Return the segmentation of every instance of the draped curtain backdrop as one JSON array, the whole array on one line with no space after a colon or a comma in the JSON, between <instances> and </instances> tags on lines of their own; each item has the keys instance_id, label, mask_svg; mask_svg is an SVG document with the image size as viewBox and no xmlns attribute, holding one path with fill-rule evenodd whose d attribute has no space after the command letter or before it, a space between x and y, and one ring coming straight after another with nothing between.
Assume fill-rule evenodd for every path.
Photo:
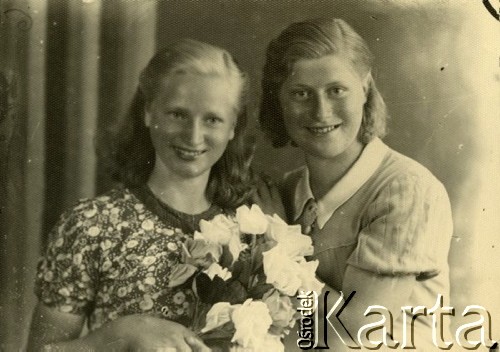
<instances>
[{"instance_id":1,"label":"draped curtain backdrop","mask_svg":"<svg viewBox=\"0 0 500 352\"><path fill-rule=\"evenodd\" d=\"M453 210L455 230L450 257L452 284L451 302L459 318L466 305L481 304L491 311L493 338L500 339L499 275L500 263L500 182L500 161L498 100L500 75L498 57L500 52L498 21L480 0L266 0L0 0L0 350L18 350L22 347L34 303L33 284L36 262L46 243L47 234L63 210L82 197L89 197L109 189L112 185L94 151L96 136L122 116L136 87L139 72L157 47L186 36L222 46L231 51L250 76L254 100L258 102L260 73L267 43L290 22L317 16L344 17L368 42L376 57L374 76L385 98L392 116L386 141L390 146L424 164L443 182L449 192ZM296 148L274 149L259 135L255 166L275 176L303 162ZM257 109L255 102L252 110L254 128Z\"/></svg>"},{"instance_id":2,"label":"draped curtain backdrop","mask_svg":"<svg viewBox=\"0 0 500 352\"><path fill-rule=\"evenodd\" d=\"M90 197L110 186L109 180L101 173L95 151L96 134L122 115L134 91L140 69L146 64L155 49L156 1L47 0L0 1L0 163L0 202L1 206L0 271L0 350L12 351L21 349L35 300L33 292L33 279L37 260L46 242L47 234L62 211L81 197Z\"/></svg>"}]
</instances>

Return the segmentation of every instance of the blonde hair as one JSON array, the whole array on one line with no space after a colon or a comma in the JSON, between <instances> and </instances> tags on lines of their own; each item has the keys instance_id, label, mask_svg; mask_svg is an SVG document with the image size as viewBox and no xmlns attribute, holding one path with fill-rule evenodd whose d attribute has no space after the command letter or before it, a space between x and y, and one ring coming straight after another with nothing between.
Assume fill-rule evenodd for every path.
<instances>
[{"instance_id":1,"label":"blonde hair","mask_svg":"<svg viewBox=\"0 0 500 352\"><path fill-rule=\"evenodd\" d=\"M361 142L365 144L377 136L381 137L385 136L387 115L386 107L382 97L377 89L371 73L373 57L364 39L360 36L342 19L330 19L320 18L294 23L285 29L278 37L271 41L267 49L267 55L262 77L262 95L259 119L262 128L271 140L275 148L287 145L290 139L284 124L279 98L279 92L283 83L290 73L295 62L302 59L312 59L334 54L340 55L348 59L361 79L368 76L367 100L364 106L362 123L358 137Z\"/></svg>"},{"instance_id":2,"label":"blonde hair","mask_svg":"<svg viewBox=\"0 0 500 352\"><path fill-rule=\"evenodd\" d=\"M129 186L135 186L146 183L153 169L155 160L155 152L151 139L149 130L144 123L144 117L147 104L153 101L160 89L162 80L173 74L191 73L205 75L215 75L226 78L234 83L233 87L238 92L238 100L235 107L238 113L235 129L235 136L228 144L225 151L221 157L212 167L206 193L208 198L218 205L227 209L235 207L247 201L252 191L252 176L250 172L250 162L253 155L253 145L249 144L246 134L247 116L246 87L247 83L246 74L242 72L233 58L226 50L209 44L190 39L184 39L157 52L140 75L139 84L128 113L115 132L108 150L107 156L110 161L112 178Z\"/></svg>"},{"instance_id":3,"label":"blonde hair","mask_svg":"<svg viewBox=\"0 0 500 352\"><path fill-rule=\"evenodd\" d=\"M212 75L226 78L234 84L235 91L240 93L240 98L245 95L247 80L246 74L241 71L229 52L224 49L202 42L191 39L184 39L171 46L160 50L151 60L147 66L142 72L139 79L139 86L147 103L150 103L154 98L159 90L161 79L169 75L188 73L204 75Z\"/></svg>"}]
</instances>

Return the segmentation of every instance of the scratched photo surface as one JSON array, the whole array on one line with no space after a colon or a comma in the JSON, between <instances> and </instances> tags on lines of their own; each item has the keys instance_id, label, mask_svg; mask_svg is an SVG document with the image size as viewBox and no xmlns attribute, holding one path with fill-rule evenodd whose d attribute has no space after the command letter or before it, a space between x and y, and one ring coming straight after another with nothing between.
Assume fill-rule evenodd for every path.
<instances>
[{"instance_id":1,"label":"scratched photo surface","mask_svg":"<svg viewBox=\"0 0 500 352\"><path fill-rule=\"evenodd\" d=\"M449 258L452 295L447 298L457 313L451 324L456 327L466 318L460 316L467 305L481 305L490 312L493 338L500 339L500 187L500 121L498 107L500 92L498 2L477 0L286 0L269 1L235 0L161 1L91 0L73 1L12 0L0 2L0 351L18 351L24 344L36 298L33 292L36 263L47 242L47 234L62 212L82 197L91 197L113 187L102 160L94 153L101 133L122 117L136 88L139 73L156 49L186 36L228 49L250 77L252 102L251 126L258 134L255 167L275 177L304 163L297 148L274 149L258 129L257 118L261 74L267 43L290 23L302 19L326 16L344 18L366 40L375 57L373 76L387 104L390 116L385 142L394 149L416 160L429 169L446 186L452 206L454 231Z\"/></svg>"}]
</instances>

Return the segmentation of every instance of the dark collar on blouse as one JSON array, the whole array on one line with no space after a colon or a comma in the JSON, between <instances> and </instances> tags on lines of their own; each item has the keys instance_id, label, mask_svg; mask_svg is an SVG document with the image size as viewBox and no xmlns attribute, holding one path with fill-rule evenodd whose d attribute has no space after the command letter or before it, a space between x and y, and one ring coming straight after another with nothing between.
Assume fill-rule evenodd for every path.
<instances>
[{"instance_id":1,"label":"dark collar on blouse","mask_svg":"<svg viewBox=\"0 0 500 352\"><path fill-rule=\"evenodd\" d=\"M185 233L194 233L194 231L199 231L199 223L201 219L210 220L216 215L224 212L222 208L216 205L212 204L208 210L198 214L187 214L174 209L165 203L158 199L146 184L135 187L128 187L129 191L137 197L145 206L149 211L158 216L160 220L166 224L175 228L180 228Z\"/></svg>"}]
</instances>

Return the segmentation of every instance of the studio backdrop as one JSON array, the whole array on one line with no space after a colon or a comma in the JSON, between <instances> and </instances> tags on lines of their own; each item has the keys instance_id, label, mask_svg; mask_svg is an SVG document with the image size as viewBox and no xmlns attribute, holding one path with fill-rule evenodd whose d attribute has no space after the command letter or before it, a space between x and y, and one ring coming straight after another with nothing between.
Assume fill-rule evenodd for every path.
<instances>
[{"instance_id":1,"label":"studio backdrop","mask_svg":"<svg viewBox=\"0 0 500 352\"><path fill-rule=\"evenodd\" d=\"M150 0L0 0L0 350L18 350L23 345L34 303L33 283L37 260L46 245L47 234L63 210L82 197L91 197L113 186L95 152L100 135L122 117L137 86L138 75L156 49L186 36L227 48L250 75L252 87L252 126L258 138L255 167L275 177L301 164L301 156L296 148L273 149L258 130L256 121L260 78L266 44L291 22L311 17L327 16L344 18L367 40L376 58L373 75L386 101L391 116L386 144L424 164L443 182L451 198L455 230L450 255L452 295L449 299L459 315L466 305L479 304L488 308L493 320L493 332L500 336L500 296L494 283L500 282L500 187L498 181L500 158L498 98L500 91L498 17L484 5L487 1L425 0L283 0L271 1L237 0L160 1Z\"/></svg>"}]
</instances>

